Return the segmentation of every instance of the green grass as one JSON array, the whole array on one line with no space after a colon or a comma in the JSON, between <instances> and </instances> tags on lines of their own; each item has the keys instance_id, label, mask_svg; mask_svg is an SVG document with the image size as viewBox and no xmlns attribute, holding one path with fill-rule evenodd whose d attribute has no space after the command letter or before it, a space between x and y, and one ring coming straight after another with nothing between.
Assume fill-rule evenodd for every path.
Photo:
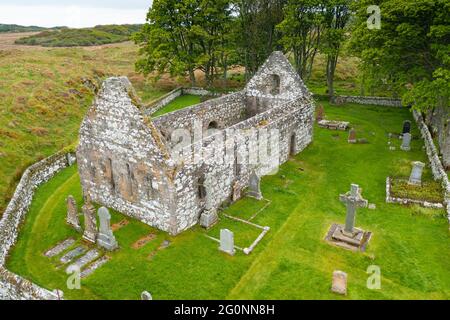
<instances>
[{"instance_id":1,"label":"green grass","mask_svg":"<svg viewBox=\"0 0 450 320\"><path fill-rule=\"evenodd\" d=\"M424 182L421 186L413 185L408 184L408 178L403 177L402 179L393 179L391 185L391 193L393 197L410 199L424 201L439 203L444 203L443 189L440 182L434 181L430 181Z\"/></svg>"},{"instance_id":2,"label":"green grass","mask_svg":"<svg viewBox=\"0 0 450 320\"><path fill-rule=\"evenodd\" d=\"M201 102L201 98L200 96L188 95L184 95L177 98L167 105L152 115L155 118L171 112L172 112L191 106L197 104Z\"/></svg>"},{"instance_id":3,"label":"green grass","mask_svg":"<svg viewBox=\"0 0 450 320\"><path fill-rule=\"evenodd\" d=\"M217 237L220 229L226 227L235 232L237 246L247 246L260 234L258 230L222 217L220 224L208 232L196 227L174 238L135 221L115 233L122 249L110 255L113 259L82 282L82 291L66 290L64 272L55 268L55 262L43 256L43 252L69 236L80 237L65 225L65 198L72 193L80 203L81 191L75 167L65 170L38 190L24 225L17 245L9 257L8 268L50 289L59 288L64 290L67 299L138 299L143 289L151 292L155 299L415 299L450 299L450 270L447 263L450 259L448 224L443 211L385 204L385 177L411 170L411 161L426 161L422 141L412 140L412 152L389 151L387 134L401 131L403 121L412 118L408 110L370 106L349 105L342 107L333 107L324 102L327 119L349 120L360 136L369 139L369 144L353 145L347 143L347 133L316 128L314 142L303 152L281 167L278 174L263 178L262 193L273 202L253 220L262 226L270 226L271 230L250 256L239 253L233 258L217 251L218 244L207 238L205 234ZM374 233L366 253L355 253L331 246L323 240L332 223L345 221L345 207L339 201L339 194L348 191L351 183L358 183L363 189L363 196L377 205L377 210L359 209L356 225ZM349 293L347 298L330 294L331 277L334 270L346 271L349 276ZM243 199L226 210L228 214L247 218L266 204L250 199ZM373 291L366 288L367 268L372 265L380 266L382 274L382 289ZM131 249L132 243L150 233L157 233L157 239L138 250ZM146 258L166 239L173 241L169 248L157 252L151 261ZM123 216L113 213L113 223L122 220ZM431 173L426 169L424 180L431 180ZM413 128L413 134L418 135L418 128Z\"/></svg>"}]
</instances>

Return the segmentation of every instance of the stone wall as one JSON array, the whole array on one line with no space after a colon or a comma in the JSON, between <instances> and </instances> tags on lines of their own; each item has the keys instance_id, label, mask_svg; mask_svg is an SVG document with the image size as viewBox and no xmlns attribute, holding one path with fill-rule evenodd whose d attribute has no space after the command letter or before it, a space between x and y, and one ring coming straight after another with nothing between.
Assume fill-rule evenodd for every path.
<instances>
[{"instance_id":1,"label":"stone wall","mask_svg":"<svg viewBox=\"0 0 450 320\"><path fill-rule=\"evenodd\" d=\"M301 98L296 101L290 102L239 123L186 148L184 154L193 154L193 150L199 150L203 147L204 153L215 156L210 164L200 163L192 165L185 165L178 173L175 179L175 187L178 192L177 215L179 225L187 229L197 224L201 213L210 208L220 208L223 203L231 202L235 191L239 189L238 194L243 193L245 187L249 186L249 178L252 171L256 170L258 176L264 176L278 169L279 165L287 161L291 154L297 154L304 150L312 141L313 133L313 116L315 108L313 103L308 103ZM241 162L235 162L238 156L258 155L267 151L267 145L257 143L254 136L241 137L240 133L252 130L256 133L255 128L266 130L268 135L277 130L279 135L279 153L274 152L267 154L267 159L262 166L253 165L248 159ZM199 179L203 180L207 191L207 200L199 201L198 189ZM237 147L227 151L228 146L221 143L215 144L215 141L237 141ZM294 145L290 144L294 141Z\"/></svg>"},{"instance_id":2,"label":"stone wall","mask_svg":"<svg viewBox=\"0 0 450 320\"><path fill-rule=\"evenodd\" d=\"M449 222L450 224L450 184L448 176L439 157L439 153L435 145L430 132L424 121L422 114L414 109L413 114L425 143L426 150L429 160L431 169L435 180L440 180L445 193L445 199L447 210Z\"/></svg>"},{"instance_id":3,"label":"stone wall","mask_svg":"<svg viewBox=\"0 0 450 320\"><path fill-rule=\"evenodd\" d=\"M10 202L0 221L0 299L57 299L55 294L39 287L22 278L7 271L4 267L7 256L12 247L17 240L21 223L23 222L31 204L36 188L50 179L57 173L63 169L69 166L71 155L64 153L58 153L31 166L25 171L15 192L13 197Z\"/></svg>"},{"instance_id":4,"label":"stone wall","mask_svg":"<svg viewBox=\"0 0 450 320\"><path fill-rule=\"evenodd\" d=\"M359 96L335 96L334 99L334 103L338 104L353 103L357 104L374 105L392 107L402 107L402 103L401 99L390 98L386 97L379 97Z\"/></svg>"},{"instance_id":5,"label":"stone wall","mask_svg":"<svg viewBox=\"0 0 450 320\"><path fill-rule=\"evenodd\" d=\"M159 98L153 101L146 106L145 115L149 115L153 114L166 106L177 98L183 95L209 96L218 97L222 94L212 92L208 90L203 88L193 87L179 87Z\"/></svg>"}]
</instances>

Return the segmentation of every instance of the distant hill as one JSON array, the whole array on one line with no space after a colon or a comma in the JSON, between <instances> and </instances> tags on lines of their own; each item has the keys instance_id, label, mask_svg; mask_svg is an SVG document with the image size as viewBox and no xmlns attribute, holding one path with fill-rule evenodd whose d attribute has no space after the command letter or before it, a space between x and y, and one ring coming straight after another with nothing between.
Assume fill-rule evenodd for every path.
<instances>
[{"instance_id":1,"label":"distant hill","mask_svg":"<svg viewBox=\"0 0 450 320\"><path fill-rule=\"evenodd\" d=\"M37 32L45 30L47 28L35 26L24 26L13 24L0 24L0 33L9 33L28 32Z\"/></svg>"},{"instance_id":2,"label":"distant hill","mask_svg":"<svg viewBox=\"0 0 450 320\"><path fill-rule=\"evenodd\" d=\"M93 46L128 41L133 33L138 32L142 27L142 25L102 25L91 28L73 29L67 28L56 30L47 30L35 35L19 39L15 41L16 44L33 45L48 47L62 47L85 46Z\"/></svg>"}]
</instances>

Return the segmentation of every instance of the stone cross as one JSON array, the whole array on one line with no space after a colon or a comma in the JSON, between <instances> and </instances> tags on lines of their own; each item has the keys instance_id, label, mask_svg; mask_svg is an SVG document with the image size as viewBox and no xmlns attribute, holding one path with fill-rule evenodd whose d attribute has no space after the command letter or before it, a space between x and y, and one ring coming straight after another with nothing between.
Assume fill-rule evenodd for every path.
<instances>
[{"instance_id":1,"label":"stone cross","mask_svg":"<svg viewBox=\"0 0 450 320\"><path fill-rule=\"evenodd\" d=\"M340 195L340 201L346 204L347 208L347 212L345 228L345 232L350 234L354 233L355 222L356 218L356 209L359 207L368 207L368 201L362 198L359 186L352 183L350 192L344 195Z\"/></svg>"},{"instance_id":2,"label":"stone cross","mask_svg":"<svg viewBox=\"0 0 450 320\"><path fill-rule=\"evenodd\" d=\"M425 164L421 162L413 162L413 167L409 181L409 184L414 185L421 185L422 183L422 177Z\"/></svg>"},{"instance_id":3,"label":"stone cross","mask_svg":"<svg viewBox=\"0 0 450 320\"><path fill-rule=\"evenodd\" d=\"M95 213L95 207L93 206L89 197L86 197L86 200L84 205L82 209L85 221L85 228L83 236L83 239L87 241L92 243L96 243L97 235L98 231L97 230L97 225Z\"/></svg>"},{"instance_id":4,"label":"stone cross","mask_svg":"<svg viewBox=\"0 0 450 320\"><path fill-rule=\"evenodd\" d=\"M405 151L410 151L411 149L411 143L412 137L410 133L405 133L403 136L403 141L401 147L402 150Z\"/></svg>"},{"instance_id":5,"label":"stone cross","mask_svg":"<svg viewBox=\"0 0 450 320\"><path fill-rule=\"evenodd\" d=\"M260 178L257 174L255 170L253 170L250 176L249 183L249 187L248 196L253 197L259 200L262 200L263 198L262 193L260 187Z\"/></svg>"},{"instance_id":6,"label":"stone cross","mask_svg":"<svg viewBox=\"0 0 450 320\"><path fill-rule=\"evenodd\" d=\"M234 241L234 233L227 229L222 229L220 233L220 245L219 250L226 253L230 255L234 255L235 254Z\"/></svg>"},{"instance_id":7,"label":"stone cross","mask_svg":"<svg viewBox=\"0 0 450 320\"><path fill-rule=\"evenodd\" d=\"M348 142L348 143L353 144L355 144L357 142L356 135L356 130L352 128L349 133Z\"/></svg>"},{"instance_id":8,"label":"stone cross","mask_svg":"<svg viewBox=\"0 0 450 320\"><path fill-rule=\"evenodd\" d=\"M409 133L410 135L411 131L411 121L407 120L405 120L403 125L403 129L402 133L404 134Z\"/></svg>"},{"instance_id":9,"label":"stone cross","mask_svg":"<svg viewBox=\"0 0 450 320\"><path fill-rule=\"evenodd\" d=\"M99 246L104 248L109 251L112 251L118 248L118 244L111 228L111 216L107 208L103 207L98 210L98 214L100 222L100 228L98 236L97 242Z\"/></svg>"},{"instance_id":10,"label":"stone cross","mask_svg":"<svg viewBox=\"0 0 450 320\"><path fill-rule=\"evenodd\" d=\"M69 195L66 201L67 203L67 219L66 221L68 225L69 225L79 232L82 232L82 230L79 219L78 210L77 204L76 201L72 195Z\"/></svg>"}]
</instances>

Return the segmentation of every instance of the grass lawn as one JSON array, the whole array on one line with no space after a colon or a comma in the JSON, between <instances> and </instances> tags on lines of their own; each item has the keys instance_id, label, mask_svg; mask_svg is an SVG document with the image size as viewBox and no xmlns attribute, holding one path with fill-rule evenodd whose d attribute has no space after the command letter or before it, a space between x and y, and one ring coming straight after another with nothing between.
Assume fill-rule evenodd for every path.
<instances>
[{"instance_id":1,"label":"grass lawn","mask_svg":"<svg viewBox=\"0 0 450 320\"><path fill-rule=\"evenodd\" d=\"M121 249L111 254L111 260L82 282L82 289L70 291L66 287L67 276L63 270L56 270L56 260L42 256L45 251L70 236L80 238L78 234L65 225L65 199L70 193L81 203L81 192L76 167L66 169L38 190L16 246L8 260L7 268L50 289L61 288L68 299L139 299L141 291L147 290L157 299L416 299L450 299L449 239L448 224L443 211L395 205L385 203L385 183L387 175L408 176L412 161L426 161L422 140L412 140L412 152L389 151L387 134L401 132L403 120L412 119L408 110L370 106L347 105L343 107L333 107L324 102L327 119L348 120L356 129L359 137L368 139L369 144L353 145L347 143L347 133L316 128L314 142L303 152L281 167L278 175L263 177L262 192L272 203L252 221L263 226L270 226L271 230L249 257L240 252L233 257L220 253L216 242L206 238L206 234L217 237L220 229L226 227L235 232L236 245L243 247L250 245L260 231L222 216L221 223L208 232L197 227L175 238L130 219L130 224L115 232ZM346 208L339 201L339 194L347 192L351 183L358 183L363 189L363 196L376 205L377 210L359 209L357 219L357 226L374 233L366 253L355 253L331 246L323 240L332 222L344 223ZM227 214L247 218L262 208L266 203L244 198L226 210ZM349 294L345 298L330 293L331 279L334 270L346 271L349 276ZM382 290L370 290L365 286L368 278L366 271L370 265L380 266L382 275ZM157 238L138 250L132 244L153 232ZM164 240L171 240L171 245L165 249L157 249ZM114 224L124 219L121 214L113 213ZM432 179L428 167L424 179ZM417 128L413 128L413 135L419 135ZM400 141L394 141L399 148Z\"/></svg>"},{"instance_id":2,"label":"grass lawn","mask_svg":"<svg viewBox=\"0 0 450 320\"><path fill-rule=\"evenodd\" d=\"M190 95L183 95L175 99L170 103L156 112L152 115L155 118L163 115L169 113L200 103L201 102L201 98L200 96Z\"/></svg>"}]
</instances>

